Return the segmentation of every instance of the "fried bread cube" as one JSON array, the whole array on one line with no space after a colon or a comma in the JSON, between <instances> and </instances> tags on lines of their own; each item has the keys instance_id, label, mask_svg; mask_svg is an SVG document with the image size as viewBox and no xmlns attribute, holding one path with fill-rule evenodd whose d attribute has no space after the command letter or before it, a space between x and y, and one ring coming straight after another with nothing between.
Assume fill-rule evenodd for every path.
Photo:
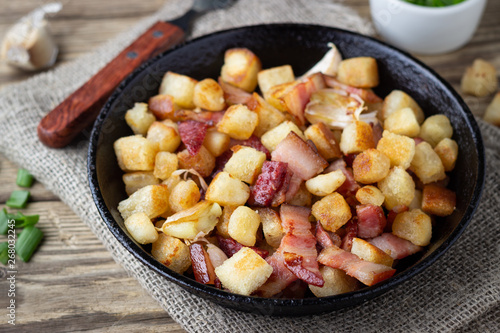
<instances>
[{"instance_id":1,"label":"fried bread cube","mask_svg":"<svg viewBox=\"0 0 500 333\"><path fill-rule=\"evenodd\" d=\"M268 264L265 260L254 251L247 247L243 247L235 254L221 265L215 268L215 272L224 287L235 293L243 295L249 295L267 281L273 270L272 266Z\"/></svg>"},{"instance_id":2,"label":"fried bread cube","mask_svg":"<svg viewBox=\"0 0 500 333\"><path fill-rule=\"evenodd\" d=\"M150 126L156 119L154 115L150 112L146 103L135 103L133 108L128 110L125 115L125 120L129 127L133 130L134 134L146 135L147 131Z\"/></svg>"},{"instance_id":3,"label":"fried bread cube","mask_svg":"<svg viewBox=\"0 0 500 333\"><path fill-rule=\"evenodd\" d=\"M179 146L181 142L180 136L177 130L173 127L166 124L163 122L154 121L148 129L146 138L150 141L156 145L159 151L164 151L172 153L176 151Z\"/></svg>"},{"instance_id":4,"label":"fried bread cube","mask_svg":"<svg viewBox=\"0 0 500 333\"><path fill-rule=\"evenodd\" d=\"M173 97L174 101L179 107L188 109L192 109L196 106L193 101L194 88L198 81L188 76L168 71L163 77L159 92L162 95L169 95Z\"/></svg>"},{"instance_id":5,"label":"fried bread cube","mask_svg":"<svg viewBox=\"0 0 500 333\"><path fill-rule=\"evenodd\" d=\"M304 133L307 139L312 141L315 145L319 153L325 160L330 161L337 158L341 157L342 155L339 144L331 130L322 122L319 122L308 127Z\"/></svg>"},{"instance_id":6,"label":"fried bread cube","mask_svg":"<svg viewBox=\"0 0 500 333\"><path fill-rule=\"evenodd\" d=\"M415 209L397 214L392 226L392 233L401 238L408 240L414 244L420 246L427 246L430 242L432 235L432 227L431 218L420 209Z\"/></svg>"},{"instance_id":7,"label":"fried bread cube","mask_svg":"<svg viewBox=\"0 0 500 333\"><path fill-rule=\"evenodd\" d=\"M275 67L263 70L258 73L258 84L261 92L264 96L271 87L285 83L294 82L295 78L292 67L289 65L284 65L282 66Z\"/></svg>"},{"instance_id":8,"label":"fried bread cube","mask_svg":"<svg viewBox=\"0 0 500 333\"><path fill-rule=\"evenodd\" d=\"M254 111L249 110L247 106L240 104L232 105L226 110L222 119L217 126L217 130L228 135L232 138L238 140L247 140L252 134L257 126L258 122L258 116Z\"/></svg>"},{"instance_id":9,"label":"fried bread cube","mask_svg":"<svg viewBox=\"0 0 500 333\"><path fill-rule=\"evenodd\" d=\"M434 148L442 139L447 138L451 138L453 134L453 129L447 116L439 114L440 115L434 115L427 118L422 125L420 129L419 137L423 139L427 142Z\"/></svg>"},{"instance_id":10,"label":"fried bread cube","mask_svg":"<svg viewBox=\"0 0 500 333\"><path fill-rule=\"evenodd\" d=\"M254 135L260 137L266 132L282 123L286 119L285 114L274 107L267 102L257 93L253 93L253 99L252 103L248 105L249 109L257 113L258 117L258 124L254 131Z\"/></svg>"},{"instance_id":11,"label":"fried bread cube","mask_svg":"<svg viewBox=\"0 0 500 333\"><path fill-rule=\"evenodd\" d=\"M203 144L213 156L217 157L221 155L229 148L230 144L230 137L226 134L213 129L206 131L205 138Z\"/></svg>"},{"instance_id":12,"label":"fried bread cube","mask_svg":"<svg viewBox=\"0 0 500 333\"><path fill-rule=\"evenodd\" d=\"M124 171L153 171L157 151L157 147L150 141L140 135L129 136L120 138L114 142L114 149L117 159L119 167Z\"/></svg>"},{"instance_id":13,"label":"fried bread cube","mask_svg":"<svg viewBox=\"0 0 500 333\"><path fill-rule=\"evenodd\" d=\"M380 190L376 187L371 185L368 185L361 188L357 191L355 196L358 201L363 205L368 204L377 205L375 206L380 206L384 203L385 197Z\"/></svg>"},{"instance_id":14,"label":"fried bread cube","mask_svg":"<svg viewBox=\"0 0 500 333\"><path fill-rule=\"evenodd\" d=\"M340 143L340 147L341 151L345 154L354 154L359 153L367 149L371 148L375 148L375 145L373 137L373 131L371 126L365 122L361 121L356 121L345 127L342 133Z\"/></svg>"},{"instance_id":15,"label":"fried bread cube","mask_svg":"<svg viewBox=\"0 0 500 333\"><path fill-rule=\"evenodd\" d=\"M148 185L156 185L160 184L160 180L154 176L153 172L149 171L143 172L144 171L140 171L136 172L125 173L122 177L123 181L125 185L125 191L129 196L133 193L142 188Z\"/></svg>"},{"instance_id":16,"label":"fried bread cube","mask_svg":"<svg viewBox=\"0 0 500 333\"><path fill-rule=\"evenodd\" d=\"M250 196L250 189L245 183L236 178L232 177L229 173L222 171L215 176L208 188L205 196L206 200L217 203L223 206L237 206L244 205Z\"/></svg>"},{"instance_id":17,"label":"fried bread cube","mask_svg":"<svg viewBox=\"0 0 500 333\"><path fill-rule=\"evenodd\" d=\"M162 180L168 179L174 171L178 170L178 160L177 155L172 153L161 151L157 153L155 160L154 176Z\"/></svg>"},{"instance_id":18,"label":"fried bread cube","mask_svg":"<svg viewBox=\"0 0 500 333\"><path fill-rule=\"evenodd\" d=\"M337 79L341 82L345 84L359 88L371 88L376 87L379 83L378 66L375 58L369 57L355 57L347 59L341 61L338 68Z\"/></svg>"},{"instance_id":19,"label":"fried bread cube","mask_svg":"<svg viewBox=\"0 0 500 333\"><path fill-rule=\"evenodd\" d=\"M417 176L423 184L426 184L434 182L445 179L446 176L443 164L440 158L437 153L433 150L430 144L426 142L420 142L415 148L415 154L413 159L411 163L411 169Z\"/></svg>"},{"instance_id":20,"label":"fried bread cube","mask_svg":"<svg viewBox=\"0 0 500 333\"><path fill-rule=\"evenodd\" d=\"M423 211L429 214L440 216L447 216L452 214L455 209L456 203L456 193L446 188L438 186L434 184L429 184L424 186L422 193L422 202L421 206Z\"/></svg>"},{"instance_id":21,"label":"fried bread cube","mask_svg":"<svg viewBox=\"0 0 500 333\"><path fill-rule=\"evenodd\" d=\"M343 271L339 269L332 268L328 266L323 266L319 268L319 269L324 281L323 287L319 287L309 284L309 288L313 294L317 297L323 297L336 295L345 293L357 290L359 288L359 284L357 280L353 277L349 276Z\"/></svg>"},{"instance_id":22,"label":"fried bread cube","mask_svg":"<svg viewBox=\"0 0 500 333\"><path fill-rule=\"evenodd\" d=\"M358 182L365 184L370 184L375 183L385 178L389 174L390 168L390 160L385 154L374 148L370 148L357 155L352 164L354 179Z\"/></svg>"},{"instance_id":23,"label":"fried bread cube","mask_svg":"<svg viewBox=\"0 0 500 333\"><path fill-rule=\"evenodd\" d=\"M224 167L224 171L228 172L232 176L249 184L253 184L257 178L261 171L264 161L266 161L266 154L252 147L240 146L238 145L231 148L233 154Z\"/></svg>"},{"instance_id":24,"label":"fried bread cube","mask_svg":"<svg viewBox=\"0 0 500 333\"><path fill-rule=\"evenodd\" d=\"M173 188L170 194L169 199L169 205L171 210L176 213L192 207L199 202L201 196L200 191L197 185L193 180L190 179L186 181L182 180Z\"/></svg>"},{"instance_id":25,"label":"fried bread cube","mask_svg":"<svg viewBox=\"0 0 500 333\"><path fill-rule=\"evenodd\" d=\"M420 126L412 109L408 107L393 112L385 119L384 124L384 129L396 134L403 135L410 137L415 137L419 135L420 131Z\"/></svg>"},{"instance_id":26,"label":"fried bread cube","mask_svg":"<svg viewBox=\"0 0 500 333\"><path fill-rule=\"evenodd\" d=\"M157 241L152 244L151 255L161 263L170 269L180 274L184 273L191 265L191 262L189 252L189 247L179 239L165 234L161 233Z\"/></svg>"},{"instance_id":27,"label":"fried bread cube","mask_svg":"<svg viewBox=\"0 0 500 333\"><path fill-rule=\"evenodd\" d=\"M382 137L379 141L377 145L377 150L385 154L389 158L391 163L391 167L399 166L405 169L409 168L415 153L415 141L409 137L395 134L388 131L384 131Z\"/></svg>"},{"instance_id":28,"label":"fried bread cube","mask_svg":"<svg viewBox=\"0 0 500 333\"><path fill-rule=\"evenodd\" d=\"M392 267L394 259L389 255L382 250L362 239L354 237L352 243L351 253L352 253L364 260L387 266Z\"/></svg>"},{"instance_id":29,"label":"fried bread cube","mask_svg":"<svg viewBox=\"0 0 500 333\"><path fill-rule=\"evenodd\" d=\"M267 243L271 246L275 248L279 247L282 239L285 234L281 224L281 220L277 212L270 208L256 208L257 213L259 214L261 223L262 223L264 236Z\"/></svg>"},{"instance_id":30,"label":"fried bread cube","mask_svg":"<svg viewBox=\"0 0 500 333\"><path fill-rule=\"evenodd\" d=\"M143 212L139 212L133 214L127 218L124 222L125 227L132 237L136 241L141 244L148 244L157 241L158 237L158 233L149 217Z\"/></svg>"},{"instance_id":31,"label":"fried bread cube","mask_svg":"<svg viewBox=\"0 0 500 333\"><path fill-rule=\"evenodd\" d=\"M296 124L291 121L285 121L280 124L267 132L261 137L261 142L270 152L274 151L276 147L282 140L286 138L288 134L292 131L296 133L300 137L305 140L306 139L303 133Z\"/></svg>"},{"instance_id":32,"label":"fried bread cube","mask_svg":"<svg viewBox=\"0 0 500 333\"><path fill-rule=\"evenodd\" d=\"M136 213L141 212L145 213L150 219L160 216L163 213L169 209L168 201L169 193L167 186L161 184L159 185L149 185L140 189L134 193L128 198L120 202L118 206L118 210L122 216L124 220Z\"/></svg>"},{"instance_id":33,"label":"fried bread cube","mask_svg":"<svg viewBox=\"0 0 500 333\"><path fill-rule=\"evenodd\" d=\"M399 205L403 205L408 206L413 200L415 193L415 184L411 176L401 167L394 167L384 179L378 182L378 187L385 197L384 206L389 210Z\"/></svg>"},{"instance_id":34,"label":"fried bread cube","mask_svg":"<svg viewBox=\"0 0 500 333\"><path fill-rule=\"evenodd\" d=\"M324 197L312 206L312 214L321 224L325 230L334 232L336 231L350 220L352 216L351 210L343 196L336 192L335 192Z\"/></svg>"},{"instance_id":35,"label":"fried bread cube","mask_svg":"<svg viewBox=\"0 0 500 333\"><path fill-rule=\"evenodd\" d=\"M492 101L488 106L485 112L483 119L488 122L494 125L499 126L500 126L500 92L498 93L497 93Z\"/></svg>"},{"instance_id":36,"label":"fried bread cube","mask_svg":"<svg viewBox=\"0 0 500 333\"><path fill-rule=\"evenodd\" d=\"M228 232L228 227L230 219L230 217L234 211L237 207L238 206L224 206L223 208L222 215L218 222L216 226L218 233L225 238L230 238L230 236Z\"/></svg>"},{"instance_id":37,"label":"fried bread cube","mask_svg":"<svg viewBox=\"0 0 500 333\"><path fill-rule=\"evenodd\" d=\"M495 67L490 63L481 59L475 59L472 66L467 68L461 80L461 88L464 93L479 97L483 97L493 93L498 89L498 81Z\"/></svg>"},{"instance_id":38,"label":"fried bread cube","mask_svg":"<svg viewBox=\"0 0 500 333\"><path fill-rule=\"evenodd\" d=\"M196 155L191 155L186 149L178 153L177 155L179 162L179 167L182 169L193 169L197 171L202 177L206 177L210 176L215 166L215 157L202 145L199 151Z\"/></svg>"},{"instance_id":39,"label":"fried bread cube","mask_svg":"<svg viewBox=\"0 0 500 333\"><path fill-rule=\"evenodd\" d=\"M448 138L445 138L439 142L434 148L434 150L441 160L443 164L445 171L448 172L453 170L458 156L458 145L456 141Z\"/></svg>"},{"instance_id":40,"label":"fried bread cube","mask_svg":"<svg viewBox=\"0 0 500 333\"><path fill-rule=\"evenodd\" d=\"M425 115L420 107L414 99L406 93L400 90L393 90L390 94L385 97L382 108L382 116L383 120L387 119L391 114L398 110L408 107L412 109L419 124L422 124L425 119Z\"/></svg>"},{"instance_id":41,"label":"fried bread cube","mask_svg":"<svg viewBox=\"0 0 500 333\"><path fill-rule=\"evenodd\" d=\"M228 232L231 238L232 238L241 244L247 246L254 246L256 241L256 237L257 231L260 225L260 217L258 213L250 208L246 206L238 206L231 215L228 226Z\"/></svg>"},{"instance_id":42,"label":"fried bread cube","mask_svg":"<svg viewBox=\"0 0 500 333\"><path fill-rule=\"evenodd\" d=\"M262 67L260 59L252 52L248 49L244 48L234 48L226 50L224 58L224 64L221 70L221 76L222 80L232 85L242 89L248 92L254 91L257 85L257 74L261 71Z\"/></svg>"},{"instance_id":43,"label":"fried bread cube","mask_svg":"<svg viewBox=\"0 0 500 333\"><path fill-rule=\"evenodd\" d=\"M219 84L213 79L207 78L197 83L194 88L193 95L193 102L195 106L209 111L220 111L224 109L225 105L224 92Z\"/></svg>"},{"instance_id":44,"label":"fried bread cube","mask_svg":"<svg viewBox=\"0 0 500 333\"><path fill-rule=\"evenodd\" d=\"M285 96L292 91L295 87L299 85L299 81L290 82L284 83L270 87L264 95L265 101L278 110L282 112L288 112L287 106L284 100Z\"/></svg>"},{"instance_id":45,"label":"fried bread cube","mask_svg":"<svg viewBox=\"0 0 500 333\"><path fill-rule=\"evenodd\" d=\"M325 196L332 193L336 190L345 182L346 178L342 170L337 170L325 174L321 174L317 176L306 181L305 185L308 191L314 195L319 196Z\"/></svg>"}]
</instances>

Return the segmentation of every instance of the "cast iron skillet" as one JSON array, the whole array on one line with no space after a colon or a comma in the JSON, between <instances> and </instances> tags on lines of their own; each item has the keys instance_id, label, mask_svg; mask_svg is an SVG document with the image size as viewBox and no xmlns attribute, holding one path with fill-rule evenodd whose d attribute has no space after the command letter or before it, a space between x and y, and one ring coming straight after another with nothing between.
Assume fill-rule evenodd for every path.
<instances>
[{"instance_id":1,"label":"cast iron skillet","mask_svg":"<svg viewBox=\"0 0 500 333\"><path fill-rule=\"evenodd\" d=\"M469 109L453 88L429 68L409 55L377 40L348 31L315 25L285 24L272 24L246 27L214 33L194 40L160 55L140 67L123 82L105 105L96 121L91 135L88 159L88 173L91 190L98 209L107 226L124 247L144 264L166 278L193 293L227 307L243 311L280 316L297 316L323 313L358 304L378 296L427 268L447 250L462 233L469 222L478 204L484 180L484 149L479 129ZM118 203L126 197L121 177L123 173L118 167L113 149L113 142L120 137L133 134L124 121L124 113L136 102L146 102L152 96L157 94L162 77L168 69L198 79L217 78L223 63L223 54L226 49L234 47L245 47L251 49L262 60L263 68L291 64L296 75L302 74L321 58L328 49L327 42L334 42L345 58L360 56L370 56L377 59L381 82L375 92L384 97L393 89L400 89L410 94L419 104L428 116L441 112L450 118L454 131L453 139L457 141L460 151L455 170L451 174L451 188L457 192L457 207L455 212L434 227L432 242L426 252L415 255L400 263L398 273L382 283L353 292L330 297L295 299L273 299L241 296L203 285L188 277L175 273L158 262L140 245L127 234L121 217L117 210Z\"/></svg>"}]
</instances>

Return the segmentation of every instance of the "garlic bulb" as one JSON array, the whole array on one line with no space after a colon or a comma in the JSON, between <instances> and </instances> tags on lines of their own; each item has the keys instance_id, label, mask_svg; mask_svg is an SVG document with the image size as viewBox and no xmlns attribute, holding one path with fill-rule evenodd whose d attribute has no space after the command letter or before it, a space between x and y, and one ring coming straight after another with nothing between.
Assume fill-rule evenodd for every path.
<instances>
[{"instance_id":1,"label":"garlic bulb","mask_svg":"<svg viewBox=\"0 0 500 333\"><path fill-rule=\"evenodd\" d=\"M22 18L14 25L9 29L2 43L0 50L0 59L4 60L10 65L26 70L37 70L52 66L55 62L58 52L58 48L54 41L48 28L48 24L45 18L46 14L53 14L58 12L62 9L62 4L58 2L43 5Z\"/></svg>"},{"instance_id":2,"label":"garlic bulb","mask_svg":"<svg viewBox=\"0 0 500 333\"><path fill-rule=\"evenodd\" d=\"M332 76L336 76L339 65L342 60L342 57L336 46L332 43L328 43L330 50L326 52L322 59L306 72L302 77L306 77L310 75L315 73L320 72L324 74Z\"/></svg>"}]
</instances>

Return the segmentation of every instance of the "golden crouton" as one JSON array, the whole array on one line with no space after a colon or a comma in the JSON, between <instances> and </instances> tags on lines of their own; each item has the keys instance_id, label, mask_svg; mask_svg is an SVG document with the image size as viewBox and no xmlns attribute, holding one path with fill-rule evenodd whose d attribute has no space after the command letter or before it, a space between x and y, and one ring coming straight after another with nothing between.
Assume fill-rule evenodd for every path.
<instances>
[{"instance_id":1,"label":"golden crouton","mask_svg":"<svg viewBox=\"0 0 500 333\"><path fill-rule=\"evenodd\" d=\"M458 156L458 144L453 139L445 138L439 142L434 148L434 150L441 160L443 164L445 171L448 172L453 170Z\"/></svg>"},{"instance_id":2,"label":"golden crouton","mask_svg":"<svg viewBox=\"0 0 500 333\"><path fill-rule=\"evenodd\" d=\"M153 171L154 168L155 158L157 151L157 147L150 141L140 135L129 136L120 138L114 142L114 150L117 157L118 164L121 169L125 171Z\"/></svg>"},{"instance_id":3,"label":"golden crouton","mask_svg":"<svg viewBox=\"0 0 500 333\"><path fill-rule=\"evenodd\" d=\"M213 129L207 131L203 144L213 156L218 157L228 149L230 145L230 137L226 134Z\"/></svg>"},{"instance_id":4,"label":"golden crouton","mask_svg":"<svg viewBox=\"0 0 500 333\"><path fill-rule=\"evenodd\" d=\"M377 145L377 150L385 154L389 158L391 163L391 167L399 166L405 169L409 168L415 153L415 141L409 137L400 135L394 134L388 131L383 131L383 137L379 141Z\"/></svg>"},{"instance_id":5,"label":"golden crouton","mask_svg":"<svg viewBox=\"0 0 500 333\"><path fill-rule=\"evenodd\" d=\"M500 92L496 94L494 98L488 106L486 110L483 118L485 121L497 126L500 126Z\"/></svg>"},{"instance_id":6,"label":"golden crouton","mask_svg":"<svg viewBox=\"0 0 500 333\"><path fill-rule=\"evenodd\" d=\"M219 84L213 79L207 78L197 83L194 88L193 97L193 102L195 106L209 111L220 111L224 109L225 105L224 92Z\"/></svg>"},{"instance_id":7,"label":"golden crouton","mask_svg":"<svg viewBox=\"0 0 500 333\"><path fill-rule=\"evenodd\" d=\"M170 195L169 200L170 209L176 213L189 208L195 205L199 201L201 196L200 191L198 187L194 181L190 179L186 181L181 180L173 189Z\"/></svg>"},{"instance_id":8,"label":"golden crouton","mask_svg":"<svg viewBox=\"0 0 500 333\"><path fill-rule=\"evenodd\" d=\"M134 134L146 135L147 131L149 127L156 119L154 115L150 112L146 103L135 103L133 108L127 111L125 115L125 120L129 127L133 130Z\"/></svg>"},{"instance_id":9,"label":"golden crouton","mask_svg":"<svg viewBox=\"0 0 500 333\"><path fill-rule=\"evenodd\" d=\"M354 179L357 181L364 184L370 184L375 183L385 178L389 174L390 166L390 160L385 154L374 148L370 148L356 156L352 164Z\"/></svg>"},{"instance_id":10,"label":"golden crouton","mask_svg":"<svg viewBox=\"0 0 500 333\"><path fill-rule=\"evenodd\" d=\"M254 135L259 137L271 129L277 126L282 123L286 119L285 114L274 107L268 103L257 93L253 93L253 100L248 106L251 110L257 113L258 117L258 124L254 131Z\"/></svg>"},{"instance_id":11,"label":"golden crouton","mask_svg":"<svg viewBox=\"0 0 500 333\"><path fill-rule=\"evenodd\" d=\"M228 232L231 238L232 238L241 244L247 246L254 246L256 241L256 237L257 231L260 225L260 217L258 213L250 208L246 206L238 206L231 215L228 226Z\"/></svg>"},{"instance_id":12,"label":"golden crouton","mask_svg":"<svg viewBox=\"0 0 500 333\"><path fill-rule=\"evenodd\" d=\"M268 264L265 260L254 251L248 247L244 247L235 254L221 265L215 268L215 272L224 287L235 293L245 295L249 295L267 281L273 270L272 266Z\"/></svg>"},{"instance_id":13,"label":"golden crouton","mask_svg":"<svg viewBox=\"0 0 500 333\"><path fill-rule=\"evenodd\" d=\"M400 109L394 112L387 117L384 122L384 129L396 134L403 135L410 137L415 137L419 135L420 130L420 126L416 118L415 114L411 108L407 107L407 108Z\"/></svg>"},{"instance_id":14,"label":"golden crouton","mask_svg":"<svg viewBox=\"0 0 500 333\"><path fill-rule=\"evenodd\" d=\"M369 57L355 57L341 61L339 65L337 77L340 82L359 88L371 88L376 87L379 83L378 69L376 59Z\"/></svg>"},{"instance_id":15,"label":"golden crouton","mask_svg":"<svg viewBox=\"0 0 500 333\"><path fill-rule=\"evenodd\" d=\"M434 148L442 139L447 138L451 138L453 134L453 129L448 118L444 115L439 114L428 117L421 126L419 136L427 142Z\"/></svg>"},{"instance_id":16,"label":"golden crouton","mask_svg":"<svg viewBox=\"0 0 500 333\"><path fill-rule=\"evenodd\" d=\"M169 192L166 185L149 185L142 188L134 193L128 198L120 202L118 206L118 210L121 214L124 220L126 219L135 213L142 212L146 214L151 219L156 217L162 214L169 208L168 203Z\"/></svg>"},{"instance_id":17,"label":"golden crouton","mask_svg":"<svg viewBox=\"0 0 500 333\"><path fill-rule=\"evenodd\" d=\"M161 263L170 269L180 274L184 273L191 265L189 250L187 245L177 238L169 236L164 234L160 234L158 240L152 244L151 255Z\"/></svg>"},{"instance_id":18,"label":"golden crouton","mask_svg":"<svg viewBox=\"0 0 500 333\"><path fill-rule=\"evenodd\" d=\"M369 204L380 206L384 203L385 197L380 190L376 187L371 185L367 185L359 189L356 193L356 198L362 205Z\"/></svg>"},{"instance_id":19,"label":"golden crouton","mask_svg":"<svg viewBox=\"0 0 500 333\"><path fill-rule=\"evenodd\" d=\"M389 173L387 177L378 182L378 187L385 197L384 207L389 210L399 205L403 205L408 206L413 200L415 193L415 184L411 176L401 167L394 167Z\"/></svg>"},{"instance_id":20,"label":"golden crouton","mask_svg":"<svg viewBox=\"0 0 500 333\"><path fill-rule=\"evenodd\" d=\"M170 177L172 173L178 169L178 160L177 155L172 153L166 152L159 152L156 156L155 161L154 176L162 180L164 180Z\"/></svg>"},{"instance_id":21,"label":"golden crouton","mask_svg":"<svg viewBox=\"0 0 500 333\"><path fill-rule=\"evenodd\" d=\"M271 87L285 83L294 82L295 78L292 67L289 65L282 65L284 66L275 67L268 69L263 70L258 73L258 84L261 92L265 95Z\"/></svg>"},{"instance_id":22,"label":"golden crouton","mask_svg":"<svg viewBox=\"0 0 500 333\"><path fill-rule=\"evenodd\" d=\"M382 110L382 117L385 121L391 114L398 110L408 107L412 109L419 124L422 124L425 118L423 111L413 98L404 92L400 90L393 90L384 100Z\"/></svg>"},{"instance_id":23,"label":"golden crouton","mask_svg":"<svg viewBox=\"0 0 500 333\"><path fill-rule=\"evenodd\" d=\"M345 127L342 133L340 143L340 147L341 151L345 154L354 154L359 153L367 149L371 148L375 148L375 146L372 127L368 123L361 121L356 121Z\"/></svg>"},{"instance_id":24,"label":"golden crouton","mask_svg":"<svg viewBox=\"0 0 500 333\"><path fill-rule=\"evenodd\" d=\"M314 195L319 196L325 196L332 193L336 190L345 182L346 178L344 174L341 170L337 170L326 174L321 174L317 176L306 181L305 185L308 191Z\"/></svg>"},{"instance_id":25,"label":"golden crouton","mask_svg":"<svg viewBox=\"0 0 500 333\"><path fill-rule=\"evenodd\" d=\"M312 214L321 224L325 230L334 232L336 231L350 220L352 216L351 210L343 196L335 192L317 201L312 207Z\"/></svg>"},{"instance_id":26,"label":"golden crouton","mask_svg":"<svg viewBox=\"0 0 500 333\"><path fill-rule=\"evenodd\" d=\"M234 177L249 184L253 184L257 178L261 171L263 163L266 161L266 154L251 147L241 146L238 145L231 148L234 153L225 165L224 170Z\"/></svg>"},{"instance_id":27,"label":"golden crouton","mask_svg":"<svg viewBox=\"0 0 500 333\"><path fill-rule=\"evenodd\" d=\"M483 97L493 93L498 89L498 83L496 70L494 66L490 63L481 59L475 59L472 66L467 68L461 80L461 88L464 93L479 97Z\"/></svg>"},{"instance_id":28,"label":"golden crouton","mask_svg":"<svg viewBox=\"0 0 500 333\"><path fill-rule=\"evenodd\" d=\"M423 184L426 184L434 182L445 179L446 176L443 164L440 158L437 153L433 150L430 144L426 142L420 142L415 148L415 154L413 159L411 163L411 169L417 176Z\"/></svg>"},{"instance_id":29,"label":"golden crouton","mask_svg":"<svg viewBox=\"0 0 500 333\"><path fill-rule=\"evenodd\" d=\"M148 244L157 241L158 237L158 233L155 228L152 222L146 214L142 212L138 212L133 214L127 218L124 222L125 227L132 237L136 241L141 244Z\"/></svg>"},{"instance_id":30,"label":"golden crouton","mask_svg":"<svg viewBox=\"0 0 500 333\"><path fill-rule=\"evenodd\" d=\"M254 91L257 85L257 75L262 68L260 59L252 52L245 48L234 48L226 50L224 58L224 64L221 70L221 77L223 81L249 92Z\"/></svg>"},{"instance_id":31,"label":"golden crouton","mask_svg":"<svg viewBox=\"0 0 500 333\"><path fill-rule=\"evenodd\" d=\"M130 195L140 189L148 185L156 185L160 184L160 180L154 176L153 172L149 171L146 172L140 171L137 172L125 173L122 177L127 195L131 196Z\"/></svg>"},{"instance_id":32,"label":"golden crouton","mask_svg":"<svg viewBox=\"0 0 500 333\"><path fill-rule=\"evenodd\" d=\"M429 184L424 186L422 194L422 210L429 214L440 216L447 216L452 214L455 208L456 204L456 193L446 188L438 186L434 184Z\"/></svg>"},{"instance_id":33,"label":"golden crouton","mask_svg":"<svg viewBox=\"0 0 500 333\"><path fill-rule=\"evenodd\" d=\"M432 235L432 226L431 219L429 216L419 209L415 209L397 214L392 227L392 233L401 238L408 240L414 244L420 246L427 246L430 242Z\"/></svg>"},{"instance_id":34,"label":"golden crouton","mask_svg":"<svg viewBox=\"0 0 500 333\"><path fill-rule=\"evenodd\" d=\"M164 151L172 153L176 151L179 146L181 142L180 136L177 130L173 127L169 126L162 122L153 122L147 132L147 139L156 145L159 151Z\"/></svg>"},{"instance_id":35,"label":"golden crouton","mask_svg":"<svg viewBox=\"0 0 500 333\"><path fill-rule=\"evenodd\" d=\"M389 255L380 249L364 240L359 238L353 238L351 252L359 257L364 260L387 266L392 267L394 259Z\"/></svg>"},{"instance_id":36,"label":"golden crouton","mask_svg":"<svg viewBox=\"0 0 500 333\"><path fill-rule=\"evenodd\" d=\"M349 276L343 271L339 269L332 268L328 266L324 266L319 269L324 281L323 287L318 287L313 285L309 285L309 288L313 294L317 297L324 297L336 295L345 293L357 290L359 288L359 284L357 280L353 277Z\"/></svg>"},{"instance_id":37,"label":"golden crouton","mask_svg":"<svg viewBox=\"0 0 500 333\"><path fill-rule=\"evenodd\" d=\"M276 85L270 88L264 95L265 101L278 110L282 112L288 112L288 108L285 102L285 96L293 90L299 83L298 81L292 81L294 82L289 82Z\"/></svg>"},{"instance_id":38,"label":"golden crouton","mask_svg":"<svg viewBox=\"0 0 500 333\"><path fill-rule=\"evenodd\" d=\"M212 172L215 166L215 158L204 146L200 146L202 147L196 155L191 155L186 149L178 153L177 155L179 162L179 167L182 169L193 169L197 171L203 177L208 177Z\"/></svg>"},{"instance_id":39,"label":"golden crouton","mask_svg":"<svg viewBox=\"0 0 500 333\"><path fill-rule=\"evenodd\" d=\"M281 221L279 216L277 212L270 208L256 208L257 213L259 214L261 223L262 223L264 236L267 243L271 246L275 248L279 247L282 239L285 233L281 225Z\"/></svg>"},{"instance_id":40,"label":"golden crouton","mask_svg":"<svg viewBox=\"0 0 500 333\"><path fill-rule=\"evenodd\" d=\"M223 171L217 174L208 187L205 197L207 201L215 202L223 206L237 206L244 205L250 196L250 190L248 186L238 179L233 177L228 173Z\"/></svg>"},{"instance_id":41,"label":"golden crouton","mask_svg":"<svg viewBox=\"0 0 500 333\"><path fill-rule=\"evenodd\" d=\"M342 155L339 144L331 130L322 122L319 122L308 127L304 133L307 139L312 141L315 145L319 153L325 160L330 161L337 158L341 157Z\"/></svg>"},{"instance_id":42,"label":"golden crouton","mask_svg":"<svg viewBox=\"0 0 500 333\"><path fill-rule=\"evenodd\" d=\"M255 129L258 123L258 117L256 113L248 109L248 107L244 105L240 104L236 104L229 107L224 114L222 120L218 124L216 129L220 132L225 133L234 139L241 140L246 140L251 136Z\"/></svg>"},{"instance_id":43,"label":"golden crouton","mask_svg":"<svg viewBox=\"0 0 500 333\"><path fill-rule=\"evenodd\" d=\"M173 97L174 101L179 107L188 109L192 109L196 106L193 101L194 89L195 86L198 81L188 76L179 74L169 71L163 77L159 92L163 95L170 95Z\"/></svg>"},{"instance_id":44,"label":"golden crouton","mask_svg":"<svg viewBox=\"0 0 500 333\"><path fill-rule=\"evenodd\" d=\"M229 238L230 236L228 232L228 227L230 219L230 217L234 211L237 207L238 206L225 206L223 209L221 219L220 217L219 221L216 226L218 233L222 236L226 238Z\"/></svg>"},{"instance_id":45,"label":"golden crouton","mask_svg":"<svg viewBox=\"0 0 500 333\"><path fill-rule=\"evenodd\" d=\"M297 125L290 121L285 121L280 124L267 132L261 137L261 142L270 152L274 151L276 147L282 140L286 138L288 134L292 131L296 133L300 137L305 140L306 140L304 135Z\"/></svg>"}]
</instances>

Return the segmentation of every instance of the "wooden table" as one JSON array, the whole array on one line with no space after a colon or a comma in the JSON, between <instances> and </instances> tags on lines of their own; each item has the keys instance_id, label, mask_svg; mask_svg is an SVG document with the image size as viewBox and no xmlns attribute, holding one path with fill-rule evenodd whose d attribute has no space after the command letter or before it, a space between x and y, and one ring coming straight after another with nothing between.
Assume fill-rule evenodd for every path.
<instances>
[{"instance_id":1,"label":"wooden table","mask_svg":"<svg viewBox=\"0 0 500 333\"><path fill-rule=\"evenodd\" d=\"M18 259L16 326L7 325L5 314L7 287L4 267L0 268L0 319L0 332L58 332L81 331L110 332L179 332L183 331L138 284L114 261L101 243L70 209L38 182L32 187L32 201L23 212L27 214L40 214L40 227L45 231L45 238L41 246L29 263L22 263ZM165 0L89 0L83 1L67 0L61 13L54 18L51 26L60 49L57 65L70 61L94 48L160 8ZM419 57L446 79L459 91L460 79L466 67L477 57L491 61L500 72L500 1L490 0L481 24L472 41L461 50L444 55ZM20 1L0 0L0 37L20 17L43 2L39 0L24 0ZM13 190L17 188L15 181L17 167L0 154L0 209ZM0 63L0 86L25 79L34 74L20 72ZM475 115L481 115L492 97L480 98L463 96ZM362 16L369 18L368 0L353 0L345 2L359 11Z\"/></svg>"}]
</instances>

